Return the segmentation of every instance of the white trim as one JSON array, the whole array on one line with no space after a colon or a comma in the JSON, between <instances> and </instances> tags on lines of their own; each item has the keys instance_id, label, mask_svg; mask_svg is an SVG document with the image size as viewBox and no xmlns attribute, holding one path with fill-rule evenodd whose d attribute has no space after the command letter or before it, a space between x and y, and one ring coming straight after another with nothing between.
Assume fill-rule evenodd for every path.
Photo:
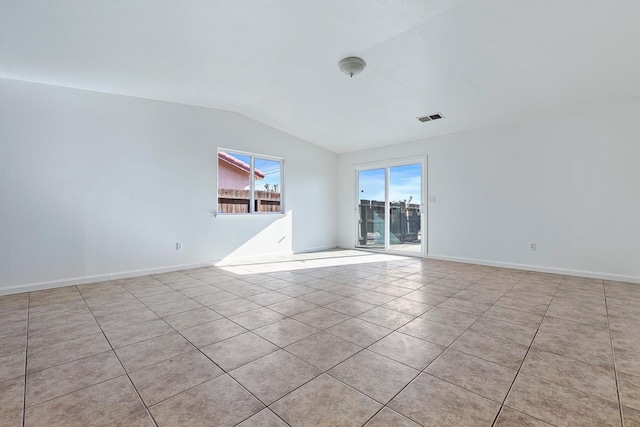
<instances>
[{"instance_id":1,"label":"white trim","mask_svg":"<svg viewBox=\"0 0 640 427\"><path fill-rule=\"evenodd\" d=\"M56 288L60 287L92 283L104 281L163 273L188 269L205 267L214 265L212 263L195 263L191 264L186 264L135 270L107 274L79 277L17 285L0 288L0 295L4 295Z\"/></svg>"},{"instance_id":2,"label":"white trim","mask_svg":"<svg viewBox=\"0 0 640 427\"><path fill-rule=\"evenodd\" d=\"M457 262L496 267L528 271L540 272L582 277L634 283L640 283L640 276L630 276L615 274L589 271L577 270L553 267L541 266L503 262L475 259L429 254L425 259L430 259Z\"/></svg>"},{"instance_id":3,"label":"white trim","mask_svg":"<svg viewBox=\"0 0 640 427\"><path fill-rule=\"evenodd\" d=\"M286 186L285 181L285 159L278 157L248 152L220 147L216 149L216 163L215 167L216 173L215 212L214 217L225 216L251 216L274 215L286 215L285 202L285 190ZM219 189L219 159L218 155L221 151L227 153L235 153L250 157L249 186L250 196L249 213L223 213L218 211ZM280 212L255 212L255 158L272 161L276 161L280 163Z\"/></svg>"}]
</instances>

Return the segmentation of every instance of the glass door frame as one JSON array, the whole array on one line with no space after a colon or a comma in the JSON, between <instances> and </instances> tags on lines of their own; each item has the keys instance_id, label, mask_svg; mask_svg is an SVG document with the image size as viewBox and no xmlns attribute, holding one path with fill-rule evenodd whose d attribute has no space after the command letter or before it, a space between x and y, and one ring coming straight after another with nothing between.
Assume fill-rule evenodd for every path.
<instances>
[{"instance_id":1,"label":"glass door frame","mask_svg":"<svg viewBox=\"0 0 640 427\"><path fill-rule=\"evenodd\" d=\"M427 228L428 224L427 217L428 212L426 203L428 199L427 185L428 181L427 156L420 156L386 161L358 164L354 165L355 181L355 198L354 221L355 225L354 244L355 249L394 254L406 256L415 256L426 257L428 253L428 240L429 234ZM391 202L389 199L390 175L390 169L395 167L402 166L415 165L417 164L421 165L421 213L420 224L422 233L421 240L421 248L420 252L404 250L393 250L390 241L391 215L390 216ZM384 169L385 173L385 221L384 228L385 232L384 241L384 248L367 247L359 245L359 209L360 195L359 172L367 170L374 170L377 169Z\"/></svg>"}]
</instances>

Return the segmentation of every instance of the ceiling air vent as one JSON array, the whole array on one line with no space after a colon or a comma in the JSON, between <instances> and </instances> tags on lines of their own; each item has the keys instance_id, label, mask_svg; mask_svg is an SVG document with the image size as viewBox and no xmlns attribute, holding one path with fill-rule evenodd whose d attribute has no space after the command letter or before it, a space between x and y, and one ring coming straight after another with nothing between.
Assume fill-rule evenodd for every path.
<instances>
[{"instance_id":1,"label":"ceiling air vent","mask_svg":"<svg viewBox=\"0 0 640 427\"><path fill-rule=\"evenodd\" d=\"M427 122L435 120L442 119L443 117L441 113L435 113L435 114L419 117L418 118L419 121L422 122Z\"/></svg>"}]
</instances>

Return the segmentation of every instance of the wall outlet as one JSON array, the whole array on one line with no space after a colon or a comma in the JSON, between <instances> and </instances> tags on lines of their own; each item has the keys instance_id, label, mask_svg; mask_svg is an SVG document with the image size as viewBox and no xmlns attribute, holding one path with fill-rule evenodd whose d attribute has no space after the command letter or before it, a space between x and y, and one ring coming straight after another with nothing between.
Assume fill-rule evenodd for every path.
<instances>
[{"instance_id":1,"label":"wall outlet","mask_svg":"<svg viewBox=\"0 0 640 427\"><path fill-rule=\"evenodd\" d=\"M177 242L176 245L176 250L178 250L178 251L183 249L183 247L182 242Z\"/></svg>"},{"instance_id":2,"label":"wall outlet","mask_svg":"<svg viewBox=\"0 0 640 427\"><path fill-rule=\"evenodd\" d=\"M536 243L534 242L530 242L529 245L529 250L531 251L535 251L536 249Z\"/></svg>"},{"instance_id":3,"label":"wall outlet","mask_svg":"<svg viewBox=\"0 0 640 427\"><path fill-rule=\"evenodd\" d=\"M436 197L434 196L430 196L428 199L429 203L435 204L436 200Z\"/></svg>"}]
</instances>

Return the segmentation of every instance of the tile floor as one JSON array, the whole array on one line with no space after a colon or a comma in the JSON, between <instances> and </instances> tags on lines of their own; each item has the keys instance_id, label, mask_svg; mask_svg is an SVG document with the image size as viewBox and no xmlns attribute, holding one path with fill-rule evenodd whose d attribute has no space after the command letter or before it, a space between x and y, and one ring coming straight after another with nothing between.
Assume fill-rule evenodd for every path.
<instances>
[{"instance_id":1,"label":"tile floor","mask_svg":"<svg viewBox=\"0 0 640 427\"><path fill-rule=\"evenodd\" d=\"M622 426L640 426L640 285L351 251L332 251L67 287L0 297L0 426L6 426L409 426Z\"/></svg>"}]
</instances>

